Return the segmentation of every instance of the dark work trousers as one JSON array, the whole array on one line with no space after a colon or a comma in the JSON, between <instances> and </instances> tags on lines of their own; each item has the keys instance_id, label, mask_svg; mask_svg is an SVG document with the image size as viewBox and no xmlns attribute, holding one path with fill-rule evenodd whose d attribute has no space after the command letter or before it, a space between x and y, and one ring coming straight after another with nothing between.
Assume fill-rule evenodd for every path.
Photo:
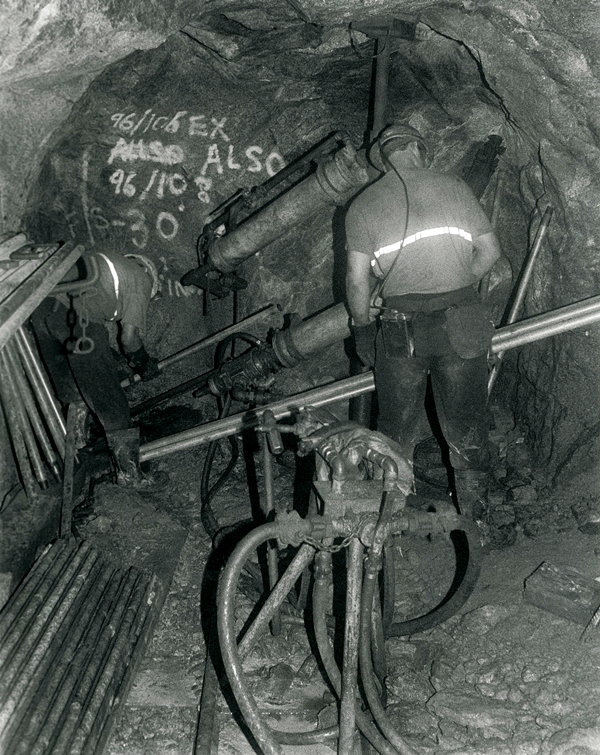
<instances>
[{"instance_id":1,"label":"dark work trousers","mask_svg":"<svg viewBox=\"0 0 600 755\"><path fill-rule=\"evenodd\" d=\"M383 334L379 331L376 343L375 379L379 409L378 429L401 444L408 458L412 459L420 421L423 416L428 374L430 375L437 416L445 439L448 444L451 464L456 470L471 469L485 471L489 467L487 391L488 368L486 354L469 359L463 359L454 350L449 341L445 328L445 315L443 310L429 313L413 313L413 325L415 356L411 358L401 355L392 348L385 349Z\"/></svg>"},{"instance_id":2,"label":"dark work trousers","mask_svg":"<svg viewBox=\"0 0 600 755\"><path fill-rule=\"evenodd\" d=\"M106 432L130 428L130 410L124 390L121 386L107 331L103 324L89 322L85 333L94 341L94 348L89 354L74 354L67 351L65 344L71 335L77 338L82 335L78 321L71 329L68 323L68 309L54 299L50 298L43 301L33 314L31 320L41 355L60 401L65 405L82 398Z\"/></svg>"}]
</instances>

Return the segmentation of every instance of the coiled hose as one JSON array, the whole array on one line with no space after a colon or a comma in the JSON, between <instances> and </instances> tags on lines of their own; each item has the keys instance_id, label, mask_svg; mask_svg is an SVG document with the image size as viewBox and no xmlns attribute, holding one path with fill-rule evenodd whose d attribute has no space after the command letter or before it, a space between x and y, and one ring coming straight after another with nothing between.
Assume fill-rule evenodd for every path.
<instances>
[{"instance_id":1,"label":"coiled hose","mask_svg":"<svg viewBox=\"0 0 600 755\"><path fill-rule=\"evenodd\" d=\"M466 544L468 551L468 556L463 563L463 568L457 568L453 582L445 598L437 606L427 613L419 617L399 622L395 622L384 628L386 638L411 635L430 629L444 622L457 613L466 602L472 593L479 577L482 560L482 551L479 545L479 533L476 525L467 517L461 516L456 530L451 533L454 539L461 538L463 547L459 550L463 551Z\"/></svg>"},{"instance_id":2,"label":"coiled hose","mask_svg":"<svg viewBox=\"0 0 600 755\"><path fill-rule=\"evenodd\" d=\"M237 583L245 563L253 552L264 543L277 537L279 529L278 523L268 523L257 528L246 536L235 548L222 573L217 598L219 642L223 661L232 690L245 721L265 755L283 755L279 744L296 744L307 745L336 739L338 735L338 726L318 731L299 733L278 732L272 729L264 722L254 698L244 683L240 651L236 642L235 625L235 599ZM306 556L298 563L297 569L302 570L313 557L314 551L310 546L306 546L303 552ZM261 624L268 623L270 617L267 609ZM249 643L242 644L244 649L249 649Z\"/></svg>"},{"instance_id":3,"label":"coiled hose","mask_svg":"<svg viewBox=\"0 0 600 755\"><path fill-rule=\"evenodd\" d=\"M313 617L315 636L323 666L337 695L341 695L342 679L327 635L328 587L331 581L331 555L325 551L315 551L311 545L303 545L269 597L252 625L238 646L235 635L235 598L238 580L246 561L257 547L279 535L278 522L261 525L244 538L234 550L222 573L218 591L217 615L220 649L231 688L247 725L266 755L281 755L280 744L306 745L333 740L339 736L339 727L302 733L284 733L271 729L263 720L255 700L245 684L241 660L261 633L299 575L315 557L315 581L313 589ZM373 604L378 582L383 546L389 533L392 495L387 492L366 563L360 607L360 630L359 653L362 685L375 724L359 705L355 706L354 717L359 730L381 755L414 755L414 751L403 739L391 723L381 702L372 658ZM467 567L463 580L468 583L438 608L422 617L393 625L392 632L414 633L439 624L458 610L470 595L480 567L476 548L469 548L469 562L473 561L471 568ZM475 526L461 516L459 524L468 540L476 533Z\"/></svg>"}]
</instances>

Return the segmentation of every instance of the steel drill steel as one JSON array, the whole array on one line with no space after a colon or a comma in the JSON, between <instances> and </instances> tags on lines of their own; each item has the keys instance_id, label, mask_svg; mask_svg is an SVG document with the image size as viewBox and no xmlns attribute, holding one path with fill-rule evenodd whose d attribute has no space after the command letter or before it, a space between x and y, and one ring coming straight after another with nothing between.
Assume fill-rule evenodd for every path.
<instances>
[{"instance_id":1,"label":"steel drill steel","mask_svg":"<svg viewBox=\"0 0 600 755\"><path fill-rule=\"evenodd\" d=\"M26 439L22 425L22 412L13 389L7 359L4 350L0 349L0 396L16 460L27 497L33 500L38 496L39 487L33 472Z\"/></svg>"},{"instance_id":2,"label":"steel drill steel","mask_svg":"<svg viewBox=\"0 0 600 755\"><path fill-rule=\"evenodd\" d=\"M534 266L541 248L544 239L546 235L553 212L553 208L549 205L544 213L531 250L526 260L517 289L514 300L511 306L506 320L506 324L513 324L517 319L521 312L529 282L533 273ZM498 351L496 354L496 360L490 372L488 379L488 395L490 394L497 379L505 351Z\"/></svg>"},{"instance_id":3,"label":"steel drill steel","mask_svg":"<svg viewBox=\"0 0 600 755\"><path fill-rule=\"evenodd\" d=\"M498 329L492 339L491 354L508 350L586 325L600 322L600 295ZM311 317L290 331L279 332L273 342L273 348L278 358L284 366L293 366L311 353L350 336L347 310L343 304L339 304L316 316L319 322L325 323L324 344ZM140 459L144 461L193 448L202 444L257 427L260 423L261 409L238 414L145 444L140 449ZM307 406L320 407L376 390L373 373L369 371L266 405L264 409L270 409L278 420L296 413ZM294 355L287 345L296 333L302 348L296 350L300 356Z\"/></svg>"},{"instance_id":4,"label":"steel drill steel","mask_svg":"<svg viewBox=\"0 0 600 755\"><path fill-rule=\"evenodd\" d=\"M8 357L8 361L14 377L15 384L36 438L45 459L57 479L60 479L60 467L57 456L49 436L40 411L18 355L15 339L11 339L5 346L5 351Z\"/></svg>"},{"instance_id":5,"label":"steel drill steel","mask_svg":"<svg viewBox=\"0 0 600 755\"><path fill-rule=\"evenodd\" d=\"M53 652L48 654L48 667L44 675L43 691L39 692L33 689L36 694L17 727L12 734L12 740L18 743L14 749L14 755L31 755L36 748L36 742L43 732L53 730L64 708L64 686L70 668L80 668L74 661L79 647L84 646L89 642L89 623L101 601L113 571L97 559L79 594L77 602L72 608L74 619L73 623L65 621L53 639ZM12 755L12 750L6 755Z\"/></svg>"},{"instance_id":6,"label":"steel drill steel","mask_svg":"<svg viewBox=\"0 0 600 755\"><path fill-rule=\"evenodd\" d=\"M16 333L16 343L23 364L29 380L34 388L37 398L52 436L61 458L64 458L66 425L58 404L36 350L24 328L19 328Z\"/></svg>"},{"instance_id":7,"label":"steel drill steel","mask_svg":"<svg viewBox=\"0 0 600 755\"><path fill-rule=\"evenodd\" d=\"M19 377L16 367L11 358L11 352L8 342L3 350L9 390L16 405L18 421L25 443L30 461L36 478L41 487L45 489L49 484L49 476L39 449L34 426L23 398L22 388L19 384ZM35 417L35 409L32 413Z\"/></svg>"},{"instance_id":8,"label":"steel drill steel","mask_svg":"<svg viewBox=\"0 0 600 755\"><path fill-rule=\"evenodd\" d=\"M193 354L216 345L230 335L246 329L252 325L273 319L281 314L281 306L274 304L270 304L262 309L232 325L197 342L173 354L158 362L158 369L162 370ZM127 387L132 381L129 377L120 382L122 387ZM136 374L133 378L133 382L139 382L142 378Z\"/></svg>"}]
</instances>

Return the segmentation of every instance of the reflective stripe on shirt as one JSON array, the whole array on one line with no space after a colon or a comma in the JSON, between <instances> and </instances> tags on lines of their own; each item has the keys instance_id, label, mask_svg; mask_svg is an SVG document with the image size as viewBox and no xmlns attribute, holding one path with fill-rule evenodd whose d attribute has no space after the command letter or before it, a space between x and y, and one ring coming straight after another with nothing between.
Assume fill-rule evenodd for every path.
<instances>
[{"instance_id":1,"label":"reflective stripe on shirt","mask_svg":"<svg viewBox=\"0 0 600 755\"><path fill-rule=\"evenodd\" d=\"M107 257L103 253L98 253L106 262L108 266L113 279L114 287L115 291L115 295L118 305L119 291L119 279L117 271L115 266L113 262ZM118 309L115 309L113 319L118 315Z\"/></svg>"},{"instance_id":2,"label":"reflective stripe on shirt","mask_svg":"<svg viewBox=\"0 0 600 755\"><path fill-rule=\"evenodd\" d=\"M466 231L457 227L450 227L446 226L420 231L407 237L403 240L387 246L382 247L373 254L378 259L380 256L398 251L399 249L415 242L421 239L441 235L457 235L468 241L472 241L472 235Z\"/></svg>"}]
</instances>

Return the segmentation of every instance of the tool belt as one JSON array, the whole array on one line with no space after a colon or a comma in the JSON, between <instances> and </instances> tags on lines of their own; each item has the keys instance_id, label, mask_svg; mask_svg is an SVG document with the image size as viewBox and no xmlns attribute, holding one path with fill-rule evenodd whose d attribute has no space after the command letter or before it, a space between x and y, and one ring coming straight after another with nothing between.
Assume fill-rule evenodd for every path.
<instances>
[{"instance_id":1,"label":"tool belt","mask_svg":"<svg viewBox=\"0 0 600 755\"><path fill-rule=\"evenodd\" d=\"M463 359L470 359L487 353L491 345L491 339L495 329L489 313L472 286L453 291L426 295L412 294L387 298L379 316L381 336L386 357L397 358L413 358L417 356L415 346L415 327L427 320L429 325L443 329L453 350Z\"/></svg>"},{"instance_id":2,"label":"tool belt","mask_svg":"<svg viewBox=\"0 0 600 755\"><path fill-rule=\"evenodd\" d=\"M415 343L413 323L414 312L403 313L393 309L384 309L379 316L380 324L380 329L383 342L384 352L386 357L397 358L414 358L415 354Z\"/></svg>"}]
</instances>

